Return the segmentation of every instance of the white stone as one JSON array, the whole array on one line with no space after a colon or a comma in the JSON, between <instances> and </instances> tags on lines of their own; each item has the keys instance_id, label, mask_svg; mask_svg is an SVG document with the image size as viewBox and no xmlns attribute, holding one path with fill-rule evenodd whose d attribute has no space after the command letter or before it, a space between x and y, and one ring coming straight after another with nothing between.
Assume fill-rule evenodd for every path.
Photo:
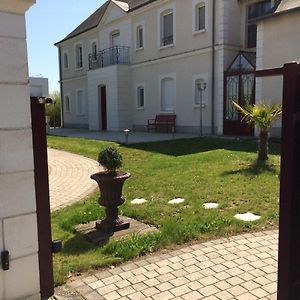
<instances>
[{"instance_id":1,"label":"white stone","mask_svg":"<svg viewBox=\"0 0 300 300\"><path fill-rule=\"evenodd\" d=\"M3 272L2 268L0 268L0 299L5 299L4 296L4 270ZM0 250L2 251L3 249L1 248Z\"/></svg>"},{"instance_id":2,"label":"white stone","mask_svg":"<svg viewBox=\"0 0 300 300\"><path fill-rule=\"evenodd\" d=\"M3 276L4 278L4 299L8 300L17 299L25 299L33 295L35 295L40 292L39 277L39 270L38 255L32 255L34 256L29 256L15 260L12 260L10 264L10 270L5 272Z\"/></svg>"},{"instance_id":3,"label":"white stone","mask_svg":"<svg viewBox=\"0 0 300 300\"><path fill-rule=\"evenodd\" d=\"M24 86L20 85L19 86L11 85L0 85L1 104L0 117L0 128L28 128L31 126L30 107L30 101L29 97L23 96L29 94L28 86Z\"/></svg>"},{"instance_id":4,"label":"white stone","mask_svg":"<svg viewBox=\"0 0 300 300\"><path fill-rule=\"evenodd\" d=\"M0 189L1 193L0 210L0 219L2 218L31 213L36 211L36 203L34 185L34 175L33 171L28 172L11 174L4 174L0 175Z\"/></svg>"},{"instance_id":5,"label":"white stone","mask_svg":"<svg viewBox=\"0 0 300 300\"><path fill-rule=\"evenodd\" d=\"M26 129L22 130L6 130L0 131L0 173L9 173L21 171L28 171L34 169L33 159L32 140L32 134L31 129Z\"/></svg>"},{"instance_id":6,"label":"white stone","mask_svg":"<svg viewBox=\"0 0 300 300\"><path fill-rule=\"evenodd\" d=\"M182 198L176 198L172 200L167 203L174 205L175 204L179 204L184 202L186 200Z\"/></svg>"},{"instance_id":7,"label":"white stone","mask_svg":"<svg viewBox=\"0 0 300 300\"><path fill-rule=\"evenodd\" d=\"M4 240L6 248L10 251L10 258L15 259L26 256L34 254L38 252L38 244L37 223L36 214L30 214L32 215L27 215L13 218L5 219L3 223L4 223Z\"/></svg>"},{"instance_id":8,"label":"white stone","mask_svg":"<svg viewBox=\"0 0 300 300\"><path fill-rule=\"evenodd\" d=\"M252 214L254 213L249 212L248 213L242 214L236 214L234 217L239 220L247 222L251 222L259 220L262 217L260 216Z\"/></svg>"},{"instance_id":9,"label":"white stone","mask_svg":"<svg viewBox=\"0 0 300 300\"><path fill-rule=\"evenodd\" d=\"M0 36L7 36L8 34L12 37L21 38L26 38L24 23L24 16L22 15L8 13L0 12Z\"/></svg>"},{"instance_id":10,"label":"white stone","mask_svg":"<svg viewBox=\"0 0 300 300\"><path fill-rule=\"evenodd\" d=\"M4 37L0 37L0 50L1 48L0 55L1 68L0 77L0 83L8 83L6 82L15 83L24 83L24 84L29 82L28 76L27 55L26 41L23 39L13 39ZM24 97L28 96L24 94Z\"/></svg>"},{"instance_id":11,"label":"white stone","mask_svg":"<svg viewBox=\"0 0 300 300\"><path fill-rule=\"evenodd\" d=\"M203 206L205 209L214 209L218 208L219 204L218 203L214 203L210 202L212 203L204 203Z\"/></svg>"},{"instance_id":12,"label":"white stone","mask_svg":"<svg viewBox=\"0 0 300 300\"><path fill-rule=\"evenodd\" d=\"M142 204L147 202L148 201L142 198L137 198L133 200L132 199L131 204Z\"/></svg>"}]
</instances>

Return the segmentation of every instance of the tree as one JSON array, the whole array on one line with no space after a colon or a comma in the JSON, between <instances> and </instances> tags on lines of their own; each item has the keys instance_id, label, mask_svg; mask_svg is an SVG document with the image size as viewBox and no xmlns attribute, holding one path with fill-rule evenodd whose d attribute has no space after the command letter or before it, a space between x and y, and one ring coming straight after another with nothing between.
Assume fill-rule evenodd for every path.
<instances>
[{"instance_id":1,"label":"tree","mask_svg":"<svg viewBox=\"0 0 300 300\"><path fill-rule=\"evenodd\" d=\"M49 123L50 127L60 127L61 125L61 96L59 91L53 91L49 96L53 101L54 102L50 104L46 104L46 116L48 116L50 117L50 121Z\"/></svg>"},{"instance_id":2,"label":"tree","mask_svg":"<svg viewBox=\"0 0 300 300\"><path fill-rule=\"evenodd\" d=\"M269 105L263 102L259 104L250 105L250 104L243 107L236 102L232 101L235 107L241 112L243 116L243 120L244 120L249 124L258 127L260 131L259 133L258 154L258 160L265 161L268 159L268 151L269 133L273 123L282 113L282 105Z\"/></svg>"}]
</instances>

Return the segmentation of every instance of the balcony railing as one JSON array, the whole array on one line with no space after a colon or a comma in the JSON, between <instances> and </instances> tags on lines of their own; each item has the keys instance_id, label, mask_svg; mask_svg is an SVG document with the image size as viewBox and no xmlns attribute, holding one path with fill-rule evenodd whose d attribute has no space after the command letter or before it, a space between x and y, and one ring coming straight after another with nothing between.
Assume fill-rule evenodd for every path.
<instances>
[{"instance_id":1,"label":"balcony railing","mask_svg":"<svg viewBox=\"0 0 300 300\"><path fill-rule=\"evenodd\" d=\"M89 69L92 70L102 68L113 65L130 65L130 47L118 46L113 46L115 47L108 48L100 51L96 53L89 54Z\"/></svg>"}]
</instances>

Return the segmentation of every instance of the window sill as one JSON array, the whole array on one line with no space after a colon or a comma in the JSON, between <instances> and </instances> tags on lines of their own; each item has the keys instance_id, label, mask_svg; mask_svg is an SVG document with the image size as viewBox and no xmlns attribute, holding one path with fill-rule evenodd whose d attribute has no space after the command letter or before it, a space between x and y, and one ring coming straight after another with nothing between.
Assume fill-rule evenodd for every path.
<instances>
[{"instance_id":1,"label":"window sill","mask_svg":"<svg viewBox=\"0 0 300 300\"><path fill-rule=\"evenodd\" d=\"M175 110L173 111L160 111L159 115L160 114L175 114Z\"/></svg>"},{"instance_id":2,"label":"window sill","mask_svg":"<svg viewBox=\"0 0 300 300\"><path fill-rule=\"evenodd\" d=\"M136 48L135 50L136 52L144 50L144 47L140 47L142 48Z\"/></svg>"},{"instance_id":3,"label":"window sill","mask_svg":"<svg viewBox=\"0 0 300 300\"><path fill-rule=\"evenodd\" d=\"M174 43L169 45L164 46L160 46L159 49L160 50L162 50L170 48L175 47L175 44Z\"/></svg>"},{"instance_id":4,"label":"window sill","mask_svg":"<svg viewBox=\"0 0 300 300\"><path fill-rule=\"evenodd\" d=\"M144 111L145 109L145 107L136 107L136 110L140 111Z\"/></svg>"},{"instance_id":5,"label":"window sill","mask_svg":"<svg viewBox=\"0 0 300 300\"><path fill-rule=\"evenodd\" d=\"M77 112L76 116L79 117L85 117L87 115L85 113L79 114Z\"/></svg>"},{"instance_id":6,"label":"window sill","mask_svg":"<svg viewBox=\"0 0 300 300\"><path fill-rule=\"evenodd\" d=\"M205 29L201 29L203 30L195 30L193 31L193 35L197 35L201 34L206 33L207 30Z\"/></svg>"},{"instance_id":7,"label":"window sill","mask_svg":"<svg viewBox=\"0 0 300 300\"><path fill-rule=\"evenodd\" d=\"M75 71L81 71L85 68L82 67L80 68L76 68Z\"/></svg>"}]
</instances>

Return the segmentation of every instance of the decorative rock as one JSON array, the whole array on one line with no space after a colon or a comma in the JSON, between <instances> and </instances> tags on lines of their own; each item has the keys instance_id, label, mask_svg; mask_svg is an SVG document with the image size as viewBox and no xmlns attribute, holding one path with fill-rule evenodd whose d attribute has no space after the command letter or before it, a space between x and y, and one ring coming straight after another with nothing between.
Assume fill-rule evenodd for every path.
<instances>
[{"instance_id":1,"label":"decorative rock","mask_svg":"<svg viewBox=\"0 0 300 300\"><path fill-rule=\"evenodd\" d=\"M204 209L214 209L218 208L219 204L218 203L214 203L210 202L212 203L204 203L203 205Z\"/></svg>"},{"instance_id":2,"label":"decorative rock","mask_svg":"<svg viewBox=\"0 0 300 300\"><path fill-rule=\"evenodd\" d=\"M235 217L236 219L247 222L251 222L259 220L261 217L262 216L255 215L249 212L248 213L242 214L236 214Z\"/></svg>"},{"instance_id":3,"label":"decorative rock","mask_svg":"<svg viewBox=\"0 0 300 300\"><path fill-rule=\"evenodd\" d=\"M184 202L186 200L182 198L176 198L172 200L167 203L174 205L175 204L179 204Z\"/></svg>"},{"instance_id":4,"label":"decorative rock","mask_svg":"<svg viewBox=\"0 0 300 300\"><path fill-rule=\"evenodd\" d=\"M132 199L131 204L142 204L147 202L147 200L141 198L137 198L133 200Z\"/></svg>"}]
</instances>

